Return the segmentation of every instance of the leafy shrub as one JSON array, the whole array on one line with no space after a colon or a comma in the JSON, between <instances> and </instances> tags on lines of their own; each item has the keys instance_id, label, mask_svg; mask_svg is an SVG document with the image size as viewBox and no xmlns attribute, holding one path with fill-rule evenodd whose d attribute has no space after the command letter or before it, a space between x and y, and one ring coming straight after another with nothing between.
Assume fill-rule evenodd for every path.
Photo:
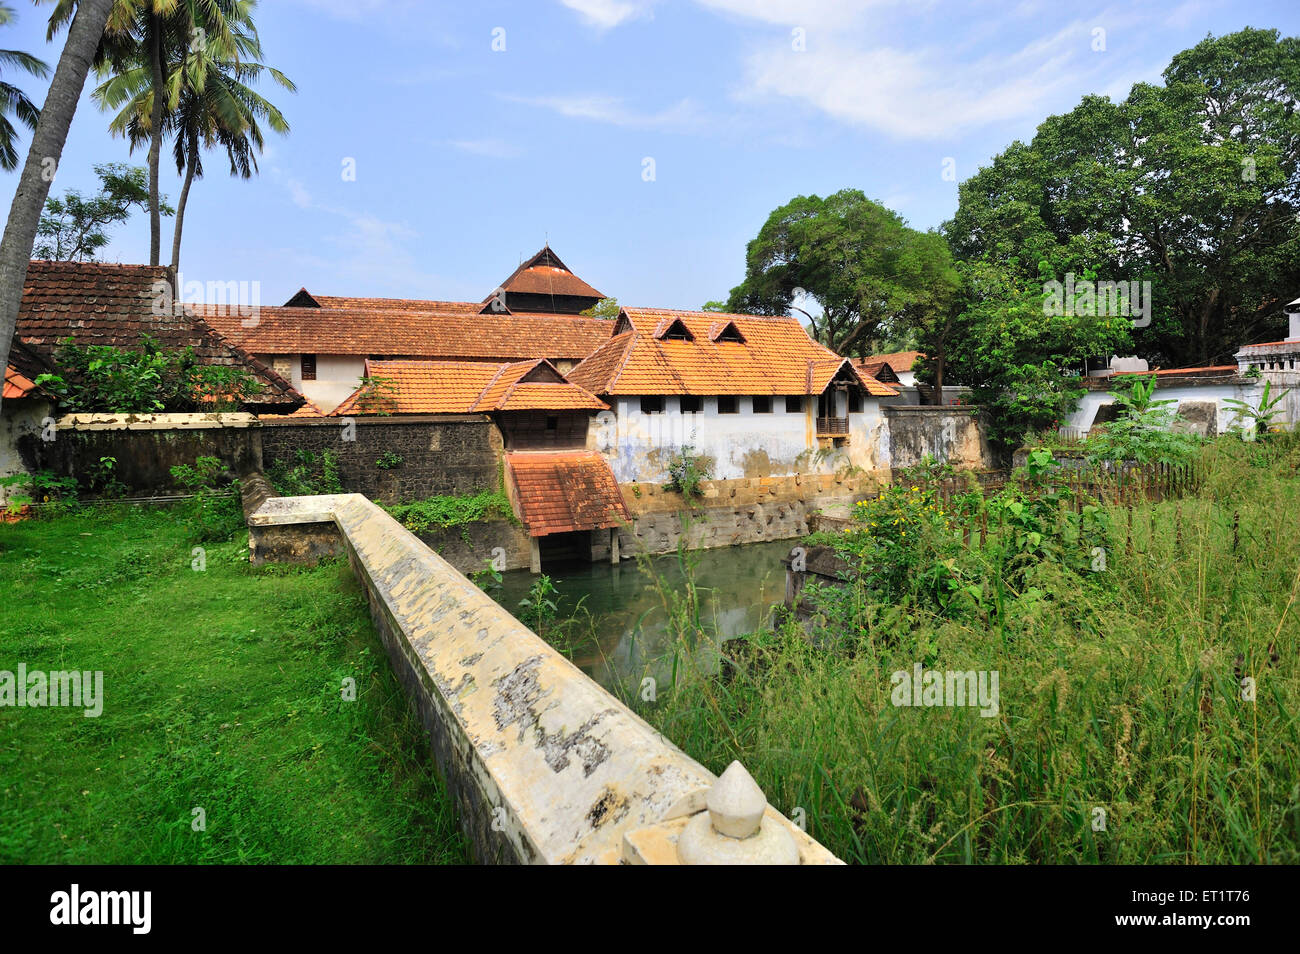
<instances>
[{"instance_id":1,"label":"leafy shrub","mask_svg":"<svg viewBox=\"0 0 1300 954\"><path fill-rule=\"evenodd\" d=\"M281 496L305 496L343 493L344 489L340 479L337 455L331 451L323 451L319 454L301 449L296 452L292 462L281 459L275 460L265 472L268 479Z\"/></svg>"},{"instance_id":2,"label":"leafy shrub","mask_svg":"<svg viewBox=\"0 0 1300 954\"><path fill-rule=\"evenodd\" d=\"M1122 411L1119 419L1093 429L1083 447L1091 462L1122 461L1177 463L1190 459L1199 441L1194 435L1170 429L1175 421L1176 401L1155 399L1156 377L1152 376L1126 375L1110 393Z\"/></svg>"},{"instance_id":3,"label":"leafy shrub","mask_svg":"<svg viewBox=\"0 0 1300 954\"><path fill-rule=\"evenodd\" d=\"M476 522L493 519L514 519L509 501L504 492L486 490L473 494L436 496L417 501L385 507L390 514L412 532L419 533L432 530L466 526Z\"/></svg>"},{"instance_id":4,"label":"leafy shrub","mask_svg":"<svg viewBox=\"0 0 1300 954\"><path fill-rule=\"evenodd\" d=\"M376 466L380 469L386 470L395 469L402 466L405 460L403 456L391 451L384 451L376 461Z\"/></svg>"},{"instance_id":5,"label":"leafy shrub","mask_svg":"<svg viewBox=\"0 0 1300 954\"><path fill-rule=\"evenodd\" d=\"M39 471L34 474L20 473L0 478L0 488L17 488L8 497L8 509L15 512L25 505L33 503L67 505L76 501L77 481L72 477L60 477L49 471Z\"/></svg>"},{"instance_id":6,"label":"leafy shrub","mask_svg":"<svg viewBox=\"0 0 1300 954\"><path fill-rule=\"evenodd\" d=\"M182 507L191 537L198 542L221 541L228 540L245 528L239 494L238 480L224 483L225 467L216 457L200 456L193 465L176 465L171 468L172 477L194 496Z\"/></svg>"},{"instance_id":7,"label":"leafy shrub","mask_svg":"<svg viewBox=\"0 0 1300 954\"><path fill-rule=\"evenodd\" d=\"M697 454L692 446L687 445L670 455L667 469L671 478L665 489L681 493L688 500L699 495L701 482L710 479L712 475L712 468L707 458Z\"/></svg>"}]
</instances>

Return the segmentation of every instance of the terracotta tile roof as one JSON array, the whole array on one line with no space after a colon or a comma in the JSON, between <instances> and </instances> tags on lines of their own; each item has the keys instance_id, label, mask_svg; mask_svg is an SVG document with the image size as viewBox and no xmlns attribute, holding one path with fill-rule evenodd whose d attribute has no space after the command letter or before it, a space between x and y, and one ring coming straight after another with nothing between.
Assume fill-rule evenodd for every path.
<instances>
[{"instance_id":1,"label":"terracotta tile roof","mask_svg":"<svg viewBox=\"0 0 1300 954\"><path fill-rule=\"evenodd\" d=\"M914 363L918 357L925 357L923 352L914 350L869 356L863 361L868 362L886 362L896 374L911 371Z\"/></svg>"},{"instance_id":2,"label":"terracotta tile roof","mask_svg":"<svg viewBox=\"0 0 1300 954\"><path fill-rule=\"evenodd\" d=\"M27 397L38 392L38 388L34 383L11 366L6 365L4 373L2 395L4 400L12 400Z\"/></svg>"},{"instance_id":3,"label":"terracotta tile roof","mask_svg":"<svg viewBox=\"0 0 1300 954\"><path fill-rule=\"evenodd\" d=\"M1226 365L1162 369L1157 369L1149 371L1131 371L1115 372L1111 377L1134 375L1143 376L1153 374L1158 378L1165 377L1192 376L1225 376L1237 374L1238 365Z\"/></svg>"},{"instance_id":4,"label":"terracotta tile roof","mask_svg":"<svg viewBox=\"0 0 1300 954\"><path fill-rule=\"evenodd\" d=\"M154 338L161 349L176 350L191 348L201 364L247 367L263 384L263 391L251 405L258 407L298 406L304 398L292 386L263 363L246 353L186 307L180 314L154 314L158 300L156 288L169 277L165 267L95 263L56 262L33 260L29 266L14 338L54 369L54 353L61 341L71 336L80 347L103 345L137 349L144 334Z\"/></svg>"},{"instance_id":5,"label":"terracotta tile roof","mask_svg":"<svg viewBox=\"0 0 1300 954\"><path fill-rule=\"evenodd\" d=\"M286 303L286 306L294 305L296 301L315 301L316 305L306 304L305 307L316 307L330 309L388 310L401 312L408 311L426 311L445 314L469 314L478 313L482 307L481 303L471 302L343 296L330 296L308 293L303 289ZM306 293L307 299L299 298Z\"/></svg>"},{"instance_id":6,"label":"terracotta tile roof","mask_svg":"<svg viewBox=\"0 0 1300 954\"><path fill-rule=\"evenodd\" d=\"M282 413L278 414L272 413L258 415L259 419L272 421L292 419L323 419L329 416L316 404L309 399L305 398L302 406L287 414Z\"/></svg>"},{"instance_id":7,"label":"terracotta tile roof","mask_svg":"<svg viewBox=\"0 0 1300 954\"><path fill-rule=\"evenodd\" d=\"M507 293L507 305L510 293L585 297L600 300L606 296L573 273L549 247L545 246L535 255L521 263L499 287ZM495 289L484 301L490 300L495 293Z\"/></svg>"},{"instance_id":8,"label":"terracotta tile roof","mask_svg":"<svg viewBox=\"0 0 1300 954\"><path fill-rule=\"evenodd\" d=\"M366 376L386 380L389 386L370 395L365 388L358 389L332 412L332 416L374 413L405 414L456 414L527 410L601 410L608 406L585 390L570 383L548 362L540 359L506 364L416 360L366 361Z\"/></svg>"},{"instance_id":9,"label":"terracotta tile roof","mask_svg":"<svg viewBox=\"0 0 1300 954\"><path fill-rule=\"evenodd\" d=\"M370 304L344 308L261 306L255 326L245 327L246 318L218 306L199 309L210 323L250 352L258 354L316 354L371 355L434 359L483 359L498 362L529 359L581 360L609 339L614 324L608 320L542 313L519 315L476 314L466 311L446 312Z\"/></svg>"},{"instance_id":10,"label":"terracotta tile roof","mask_svg":"<svg viewBox=\"0 0 1300 954\"><path fill-rule=\"evenodd\" d=\"M568 379L599 395L670 394L716 395L743 394L772 395L819 394L843 366L874 396L893 396L896 392L855 370L849 361L814 341L796 317L768 317L626 308L621 313L612 338L567 374ZM717 332L733 324L743 341L713 340ZM691 341L657 337L670 332L678 323L691 335Z\"/></svg>"},{"instance_id":11,"label":"terracotta tile roof","mask_svg":"<svg viewBox=\"0 0 1300 954\"><path fill-rule=\"evenodd\" d=\"M520 517L531 536L543 536L553 533L616 527L631 519L609 463L598 453L586 451L515 452L506 454L506 465Z\"/></svg>"},{"instance_id":12,"label":"terracotta tile roof","mask_svg":"<svg viewBox=\"0 0 1300 954\"><path fill-rule=\"evenodd\" d=\"M855 367L860 371L870 375L882 383L889 384L896 384L900 383L896 373L887 361L877 358L854 360Z\"/></svg>"}]
</instances>

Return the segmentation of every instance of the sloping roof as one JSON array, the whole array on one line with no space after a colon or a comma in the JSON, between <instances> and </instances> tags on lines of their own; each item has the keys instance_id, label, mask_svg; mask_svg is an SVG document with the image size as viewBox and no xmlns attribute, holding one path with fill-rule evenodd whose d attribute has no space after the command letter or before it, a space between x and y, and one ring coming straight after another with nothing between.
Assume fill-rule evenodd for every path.
<instances>
[{"instance_id":1,"label":"sloping roof","mask_svg":"<svg viewBox=\"0 0 1300 954\"><path fill-rule=\"evenodd\" d=\"M163 267L85 262L57 262L33 260L29 266L14 337L52 369L57 365L54 355L59 343L70 336L80 347L99 346L138 348L143 335L151 336L163 350L191 349L202 364L245 367L263 384L263 391L250 405L297 407L304 397L271 369L234 344L187 307L176 313L159 307L158 286L168 281L169 270Z\"/></svg>"},{"instance_id":2,"label":"sloping roof","mask_svg":"<svg viewBox=\"0 0 1300 954\"><path fill-rule=\"evenodd\" d=\"M1111 377L1156 375L1157 379L1175 377L1197 377L1230 376L1235 375L1238 371L1237 364L1227 365L1158 369L1147 371L1125 371L1115 372Z\"/></svg>"},{"instance_id":3,"label":"sloping roof","mask_svg":"<svg viewBox=\"0 0 1300 954\"><path fill-rule=\"evenodd\" d=\"M26 397L36 394L39 390L33 381L18 372L14 367L6 365L4 374L2 394L4 400L12 400Z\"/></svg>"},{"instance_id":4,"label":"sloping roof","mask_svg":"<svg viewBox=\"0 0 1300 954\"><path fill-rule=\"evenodd\" d=\"M600 300L606 296L573 273L548 246L544 246L538 253L521 263L499 287L508 294L512 293L585 297ZM485 302L494 296L495 291L484 298Z\"/></svg>"},{"instance_id":5,"label":"sloping roof","mask_svg":"<svg viewBox=\"0 0 1300 954\"><path fill-rule=\"evenodd\" d=\"M258 354L304 354L379 355L435 359L481 359L499 362L528 359L581 360L610 338L613 323L607 320L541 313L518 315L477 314L477 305L470 305L475 313L421 310L417 307L363 306L341 308L261 306L255 323L223 307L200 309L208 321L247 350Z\"/></svg>"},{"instance_id":6,"label":"sloping roof","mask_svg":"<svg viewBox=\"0 0 1300 954\"><path fill-rule=\"evenodd\" d=\"M306 397L302 406L287 414L282 413L276 414L258 414L259 419L269 421L312 419L323 419L329 416L316 404Z\"/></svg>"},{"instance_id":7,"label":"sloping roof","mask_svg":"<svg viewBox=\"0 0 1300 954\"><path fill-rule=\"evenodd\" d=\"M859 359L854 362L855 366L858 370L867 374L884 384L899 384L900 380L890 364L886 360L875 358Z\"/></svg>"},{"instance_id":8,"label":"sloping roof","mask_svg":"<svg viewBox=\"0 0 1300 954\"><path fill-rule=\"evenodd\" d=\"M304 287L286 302L284 307L312 307L316 308L409 311L427 311L446 314L461 314L476 313L482 309L481 303L469 302L323 295L311 293Z\"/></svg>"},{"instance_id":9,"label":"sloping roof","mask_svg":"<svg viewBox=\"0 0 1300 954\"><path fill-rule=\"evenodd\" d=\"M506 466L515 491L515 498L520 517L531 536L543 536L553 533L616 527L631 519L609 463L598 453L586 451L557 451L553 452L514 452L506 455Z\"/></svg>"},{"instance_id":10,"label":"sloping roof","mask_svg":"<svg viewBox=\"0 0 1300 954\"><path fill-rule=\"evenodd\" d=\"M745 394L774 395L819 394L843 367L872 395L893 396L896 392L858 372L849 361L814 341L796 318L624 308L616 325L616 335L567 374L569 380L599 395L670 394L713 395ZM744 341L713 340L713 331L733 324ZM659 337L680 324L691 336L691 341Z\"/></svg>"},{"instance_id":11,"label":"sloping roof","mask_svg":"<svg viewBox=\"0 0 1300 954\"><path fill-rule=\"evenodd\" d=\"M873 355L862 360L871 363L882 362L887 363L896 374L911 371L913 365L918 357L925 357L923 352L914 350L893 353Z\"/></svg>"},{"instance_id":12,"label":"sloping roof","mask_svg":"<svg viewBox=\"0 0 1300 954\"><path fill-rule=\"evenodd\" d=\"M454 414L528 410L601 410L608 406L585 390L570 383L547 361L535 360L505 364L412 360L366 361L366 376L387 381L387 386L372 393L361 387L331 412L333 416L373 413L410 414Z\"/></svg>"}]
</instances>

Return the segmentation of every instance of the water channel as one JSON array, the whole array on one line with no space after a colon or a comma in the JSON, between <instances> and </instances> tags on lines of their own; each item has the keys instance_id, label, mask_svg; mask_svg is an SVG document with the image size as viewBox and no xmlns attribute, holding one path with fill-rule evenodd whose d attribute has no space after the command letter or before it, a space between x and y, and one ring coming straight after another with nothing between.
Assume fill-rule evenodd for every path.
<instances>
[{"instance_id":1,"label":"water channel","mask_svg":"<svg viewBox=\"0 0 1300 954\"><path fill-rule=\"evenodd\" d=\"M579 563L547 569L559 592L559 615L566 618L576 609L585 629L588 613L594 638L578 646L572 657L575 664L603 686L651 675L662 682L668 676L672 660L665 658L670 642L667 611L661 590L681 593L685 577L676 553L649 559L649 573L634 559L616 565ZM687 559L695 564L692 574L699 592L702 622L713 640L695 647L696 661L711 668L717 665L716 643L769 625L772 608L784 599L785 571L781 563L795 541L776 541L687 553ZM537 577L522 569L503 574L502 585L489 591L494 599L526 623L528 611L518 608Z\"/></svg>"}]
</instances>

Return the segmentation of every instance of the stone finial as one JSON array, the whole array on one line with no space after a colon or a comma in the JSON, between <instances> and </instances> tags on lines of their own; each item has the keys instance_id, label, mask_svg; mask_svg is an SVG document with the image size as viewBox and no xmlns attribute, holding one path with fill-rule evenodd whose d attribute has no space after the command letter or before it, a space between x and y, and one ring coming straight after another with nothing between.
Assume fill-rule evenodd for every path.
<instances>
[{"instance_id":1,"label":"stone finial","mask_svg":"<svg viewBox=\"0 0 1300 954\"><path fill-rule=\"evenodd\" d=\"M752 777L738 760L734 760L709 790L706 796L706 804L714 830L720 834L737 839L749 838L758 832L768 802L764 794Z\"/></svg>"},{"instance_id":2,"label":"stone finial","mask_svg":"<svg viewBox=\"0 0 1300 954\"><path fill-rule=\"evenodd\" d=\"M734 761L708 791L705 800L707 810L693 816L679 835L677 847L678 860L683 864L800 864L800 854L793 836L784 824L766 815L767 804L766 797L745 768L738 761Z\"/></svg>"}]
</instances>

